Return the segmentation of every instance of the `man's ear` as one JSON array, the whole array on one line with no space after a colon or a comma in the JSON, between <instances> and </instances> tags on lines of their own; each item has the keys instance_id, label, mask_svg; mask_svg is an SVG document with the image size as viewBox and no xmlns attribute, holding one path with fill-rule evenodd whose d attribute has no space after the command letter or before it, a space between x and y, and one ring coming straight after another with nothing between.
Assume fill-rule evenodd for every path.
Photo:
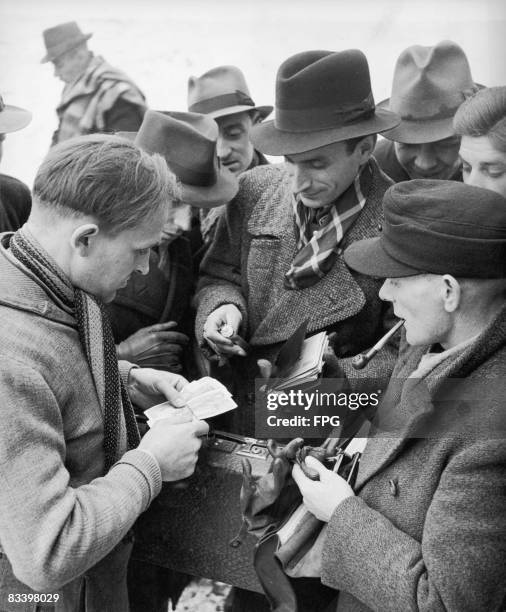
<instances>
[{"instance_id":1,"label":"man's ear","mask_svg":"<svg viewBox=\"0 0 506 612\"><path fill-rule=\"evenodd\" d=\"M443 302L445 311L449 313L456 311L461 301L462 289L457 279L451 275L447 274L442 276L443 290Z\"/></svg>"},{"instance_id":2,"label":"man's ear","mask_svg":"<svg viewBox=\"0 0 506 612\"><path fill-rule=\"evenodd\" d=\"M376 143L377 136L375 135L369 135L363 138L357 145L355 149L359 157L359 161L360 165L365 164L369 159L374 150Z\"/></svg>"},{"instance_id":3,"label":"man's ear","mask_svg":"<svg viewBox=\"0 0 506 612\"><path fill-rule=\"evenodd\" d=\"M93 223L87 223L77 227L73 232L70 239L71 246L83 257L88 256L90 251L90 239L98 234L99 230L98 226Z\"/></svg>"}]
</instances>

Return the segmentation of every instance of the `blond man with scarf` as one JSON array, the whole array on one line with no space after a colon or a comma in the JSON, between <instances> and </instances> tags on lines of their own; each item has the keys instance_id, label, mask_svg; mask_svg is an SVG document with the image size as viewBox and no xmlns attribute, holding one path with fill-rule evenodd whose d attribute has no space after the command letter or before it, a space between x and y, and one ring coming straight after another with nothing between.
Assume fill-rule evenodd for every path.
<instances>
[{"instance_id":1,"label":"blond man with scarf","mask_svg":"<svg viewBox=\"0 0 506 612\"><path fill-rule=\"evenodd\" d=\"M44 30L43 37L47 52L41 63L52 62L54 65L54 74L62 80L65 84L61 100L56 110L60 124L53 135L52 145L76 136L99 132L110 133L118 131L138 131L146 108L146 103L144 95L134 82L124 73L112 66L101 57L93 54L87 47L87 41L93 34L84 34L75 22L69 22Z\"/></svg>"},{"instance_id":2,"label":"blond man with scarf","mask_svg":"<svg viewBox=\"0 0 506 612\"><path fill-rule=\"evenodd\" d=\"M161 156L148 154L123 138L90 134L53 147L35 177L32 212L26 224L15 233L0 234L0 391L2 402L0 429L0 606L1 612L47 610L58 612L124 612L129 609L126 586L126 570L132 544L131 526L161 490L162 482L177 480L192 475L200 445L199 436L208 432L206 423L194 419L184 407L171 418L158 421L140 441L132 404L143 410L166 399L179 408L185 404L179 393L188 381L179 375L119 362L105 306L135 273L147 274L150 248L159 242L169 202L178 196L176 180Z\"/></svg>"}]
</instances>

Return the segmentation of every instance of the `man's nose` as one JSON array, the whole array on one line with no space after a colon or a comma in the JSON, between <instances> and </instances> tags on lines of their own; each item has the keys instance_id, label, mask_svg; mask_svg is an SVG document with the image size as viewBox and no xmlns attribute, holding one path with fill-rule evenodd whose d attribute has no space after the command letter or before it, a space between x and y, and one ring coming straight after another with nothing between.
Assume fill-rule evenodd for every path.
<instances>
[{"instance_id":1,"label":"man's nose","mask_svg":"<svg viewBox=\"0 0 506 612\"><path fill-rule=\"evenodd\" d=\"M221 159L225 159L230 155L231 151L231 147L226 139L225 139L220 136L219 136L217 140L217 156Z\"/></svg>"},{"instance_id":2,"label":"man's nose","mask_svg":"<svg viewBox=\"0 0 506 612\"><path fill-rule=\"evenodd\" d=\"M391 289L391 283L390 279L386 279L380 289L379 294L379 298L384 301L392 301L391 296L390 287Z\"/></svg>"},{"instance_id":3,"label":"man's nose","mask_svg":"<svg viewBox=\"0 0 506 612\"><path fill-rule=\"evenodd\" d=\"M292 185L294 194L296 195L299 193L303 192L309 188L311 184L311 180L309 175L305 172L304 168L302 168L296 164L294 164L291 169L292 175Z\"/></svg>"},{"instance_id":4,"label":"man's nose","mask_svg":"<svg viewBox=\"0 0 506 612\"><path fill-rule=\"evenodd\" d=\"M415 165L421 169L428 170L432 168L437 165L437 157L431 144L432 143L427 143L421 145L419 149L415 158Z\"/></svg>"}]
</instances>

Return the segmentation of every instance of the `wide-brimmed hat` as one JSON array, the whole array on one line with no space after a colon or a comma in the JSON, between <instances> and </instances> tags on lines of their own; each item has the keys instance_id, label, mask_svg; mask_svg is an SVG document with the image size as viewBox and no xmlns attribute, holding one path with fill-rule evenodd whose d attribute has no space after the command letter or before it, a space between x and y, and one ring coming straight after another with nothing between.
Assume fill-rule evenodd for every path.
<instances>
[{"instance_id":1,"label":"wide-brimmed hat","mask_svg":"<svg viewBox=\"0 0 506 612\"><path fill-rule=\"evenodd\" d=\"M452 124L454 114L463 101L475 93L480 86L474 83L467 58L462 48L452 41L443 41L431 47L416 45L409 47L401 53L395 67L391 97L378 105L397 113L401 118L401 124L382 135L391 140L411 144L432 142L446 138L455 133Z\"/></svg>"},{"instance_id":2,"label":"wide-brimmed hat","mask_svg":"<svg viewBox=\"0 0 506 612\"><path fill-rule=\"evenodd\" d=\"M348 139L378 133L390 129L399 123L399 118L389 111L376 109L371 88L369 69L365 55L359 49L334 52L320 50L299 53L286 60L279 68L276 79L275 119L254 126L251 133L251 141L261 152L274 155L283 155L303 152Z\"/></svg>"},{"instance_id":3,"label":"wide-brimmed hat","mask_svg":"<svg viewBox=\"0 0 506 612\"><path fill-rule=\"evenodd\" d=\"M256 106L251 96L244 75L240 69L234 66L227 65L215 67L199 77L191 76L188 81L188 111L205 114L215 119L216 118L240 112L257 110L262 120L273 111L273 106Z\"/></svg>"},{"instance_id":4,"label":"wide-brimmed hat","mask_svg":"<svg viewBox=\"0 0 506 612\"><path fill-rule=\"evenodd\" d=\"M497 278L506 277L506 230L505 199L496 192L455 181L429 180L416 179L395 184L387 190L383 199L384 219L380 236L355 242L344 252L344 259L351 268L361 273L382 278L406 277L422 273L449 274L463 278Z\"/></svg>"},{"instance_id":5,"label":"wide-brimmed hat","mask_svg":"<svg viewBox=\"0 0 506 612\"><path fill-rule=\"evenodd\" d=\"M43 31L43 36L44 42L47 52L46 56L41 61L41 63L52 61L61 55L76 47L89 39L92 35L91 33L85 34L81 31L79 27L75 21L71 21L47 29Z\"/></svg>"},{"instance_id":6,"label":"wide-brimmed hat","mask_svg":"<svg viewBox=\"0 0 506 612\"><path fill-rule=\"evenodd\" d=\"M30 123L33 114L29 111L19 107L5 104L0 94L0 134L10 133L21 129Z\"/></svg>"},{"instance_id":7,"label":"wide-brimmed hat","mask_svg":"<svg viewBox=\"0 0 506 612\"><path fill-rule=\"evenodd\" d=\"M238 181L233 173L221 165L216 153L216 146L218 135L218 126L212 118L198 113L154 111L147 110L138 133L120 132L116 135L132 139L137 146L150 153L157 153L163 156L169 167L179 180L182 187L182 199L185 203L204 208L212 208L226 203L233 199L238 190Z\"/></svg>"}]
</instances>

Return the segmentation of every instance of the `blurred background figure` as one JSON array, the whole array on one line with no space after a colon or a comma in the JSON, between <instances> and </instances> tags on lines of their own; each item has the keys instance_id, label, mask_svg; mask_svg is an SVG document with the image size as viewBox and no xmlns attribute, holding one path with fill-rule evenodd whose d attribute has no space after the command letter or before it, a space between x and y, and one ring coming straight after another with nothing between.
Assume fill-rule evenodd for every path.
<instances>
[{"instance_id":1,"label":"blurred background figure","mask_svg":"<svg viewBox=\"0 0 506 612\"><path fill-rule=\"evenodd\" d=\"M75 136L98 132L135 131L139 129L146 107L145 96L133 81L124 73L110 65L101 56L96 56L88 49L87 42L92 33L84 34L76 23L72 21L44 30L43 37L47 53L41 63L52 62L54 66L54 75L62 80L65 84L61 100L56 110L59 121L59 125L53 136L52 145Z\"/></svg>"},{"instance_id":2,"label":"blurred background figure","mask_svg":"<svg viewBox=\"0 0 506 612\"><path fill-rule=\"evenodd\" d=\"M465 183L493 190L506 197L506 86L501 86L482 89L460 106L454 118L455 132L461 136L460 155L462 162L463 179Z\"/></svg>"},{"instance_id":3,"label":"blurred background figure","mask_svg":"<svg viewBox=\"0 0 506 612\"><path fill-rule=\"evenodd\" d=\"M0 232L15 231L25 223L28 218L31 208L31 196L28 187L17 179L4 174L0 174ZM7 134L24 128L30 123L32 116L31 112L19 107L5 104L0 94L0 163L2 156L4 142Z\"/></svg>"},{"instance_id":4,"label":"blurred background figure","mask_svg":"<svg viewBox=\"0 0 506 612\"><path fill-rule=\"evenodd\" d=\"M397 61L394 73L391 97L380 103L380 107L387 108L399 115L402 120L398 127L383 134L386 139L379 142L374 154L381 168L396 182L419 178L462 180L459 152L460 138L455 134L452 123L453 116L461 103L478 89L472 78L468 60L461 47L450 41L443 41L433 46L414 45L404 50Z\"/></svg>"}]
</instances>

